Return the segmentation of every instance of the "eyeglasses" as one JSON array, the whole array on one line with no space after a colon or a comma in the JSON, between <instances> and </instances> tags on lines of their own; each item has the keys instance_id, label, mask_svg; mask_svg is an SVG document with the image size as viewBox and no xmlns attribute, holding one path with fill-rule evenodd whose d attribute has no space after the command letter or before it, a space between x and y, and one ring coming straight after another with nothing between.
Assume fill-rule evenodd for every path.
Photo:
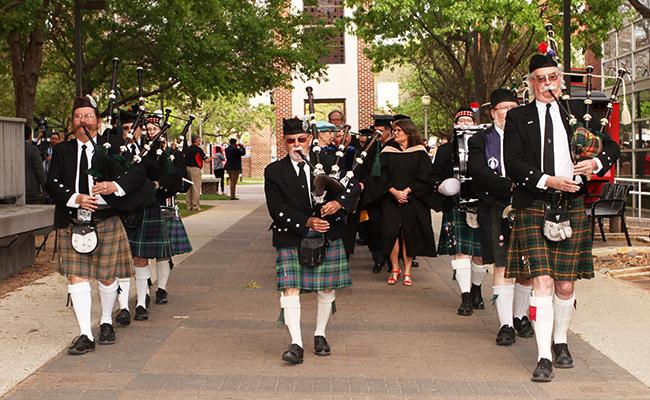
<instances>
[{"instance_id":1,"label":"eyeglasses","mask_svg":"<svg viewBox=\"0 0 650 400\"><path fill-rule=\"evenodd\" d=\"M93 119L96 117L94 113L89 113L85 114L74 114L73 117L76 120L89 119Z\"/></svg>"},{"instance_id":2,"label":"eyeglasses","mask_svg":"<svg viewBox=\"0 0 650 400\"><path fill-rule=\"evenodd\" d=\"M301 136L297 138L285 138L285 140L286 144L303 143L307 142L308 136Z\"/></svg>"},{"instance_id":3,"label":"eyeglasses","mask_svg":"<svg viewBox=\"0 0 650 400\"><path fill-rule=\"evenodd\" d=\"M550 82L556 81L559 77L560 76L556 73L550 73L552 74L534 76L533 78L536 82L540 83L544 83L548 79L549 83Z\"/></svg>"},{"instance_id":4,"label":"eyeglasses","mask_svg":"<svg viewBox=\"0 0 650 400\"><path fill-rule=\"evenodd\" d=\"M505 110L506 112L510 110L519 107L516 105L510 105L512 106L497 107L493 109L496 111L498 111Z\"/></svg>"}]
</instances>

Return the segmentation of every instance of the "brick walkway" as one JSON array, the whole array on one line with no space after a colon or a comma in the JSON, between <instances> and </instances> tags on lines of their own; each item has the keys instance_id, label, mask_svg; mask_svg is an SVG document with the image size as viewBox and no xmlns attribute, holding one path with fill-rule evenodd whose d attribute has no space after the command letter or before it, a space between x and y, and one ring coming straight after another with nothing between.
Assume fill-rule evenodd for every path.
<instances>
[{"instance_id":1,"label":"brick walkway","mask_svg":"<svg viewBox=\"0 0 650 400\"><path fill-rule=\"evenodd\" d=\"M494 345L497 323L494 308L490 306L471 317L459 317L454 314L459 302L456 284L452 282L448 258L420 260L420 268L414 270L415 287L385 286L386 274L371 274L369 253L360 248L352 261L354 287L340 291L337 301L338 311L330 323L328 337L333 353L331 357L319 358L311 353L311 337L315 324L315 295L303 295L303 339L306 345L305 363L300 366L285 365L279 357L288 344L288 333L274 323L280 308L273 274L274 254L267 229L269 219L265 207L260 207L186 260L173 274L170 286L170 304L162 306L153 305L149 322L135 322L119 331L118 344L99 347L96 352L74 358L63 352L8 394L5 399L282 399L299 398L303 399L508 398L526 399L631 398L650 399L650 389L579 338L571 334L569 341L576 361L576 369L558 371L555 381L549 384L534 384L528 380L536 359L534 339L520 339L508 349ZM250 281L256 281L262 288L245 288Z\"/></svg>"}]
</instances>

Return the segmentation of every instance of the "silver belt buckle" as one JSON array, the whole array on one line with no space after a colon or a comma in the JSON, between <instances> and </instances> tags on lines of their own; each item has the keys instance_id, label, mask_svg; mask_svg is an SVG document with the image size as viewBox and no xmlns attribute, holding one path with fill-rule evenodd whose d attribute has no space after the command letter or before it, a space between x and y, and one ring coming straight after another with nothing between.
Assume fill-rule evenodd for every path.
<instances>
[{"instance_id":1,"label":"silver belt buckle","mask_svg":"<svg viewBox=\"0 0 650 400\"><path fill-rule=\"evenodd\" d=\"M92 219L92 211L91 211L84 209L81 208L77 209L77 219L79 222L86 223L90 223Z\"/></svg>"}]
</instances>

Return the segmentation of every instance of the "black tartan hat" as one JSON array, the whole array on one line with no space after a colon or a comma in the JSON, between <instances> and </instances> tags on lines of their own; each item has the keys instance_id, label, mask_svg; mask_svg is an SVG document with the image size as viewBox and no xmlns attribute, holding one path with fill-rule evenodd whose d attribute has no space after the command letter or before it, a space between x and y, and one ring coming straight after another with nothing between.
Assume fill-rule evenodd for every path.
<instances>
[{"instance_id":1,"label":"black tartan hat","mask_svg":"<svg viewBox=\"0 0 650 400\"><path fill-rule=\"evenodd\" d=\"M307 133L303 127L303 120L298 118L293 117L295 118L283 119L283 134L286 135L294 134Z\"/></svg>"}]
</instances>

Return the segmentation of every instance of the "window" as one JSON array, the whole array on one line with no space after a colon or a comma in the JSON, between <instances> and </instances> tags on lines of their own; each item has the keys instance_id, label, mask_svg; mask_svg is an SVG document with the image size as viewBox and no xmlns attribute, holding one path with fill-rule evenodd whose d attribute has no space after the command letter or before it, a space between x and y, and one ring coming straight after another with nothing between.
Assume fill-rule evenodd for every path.
<instances>
[{"instance_id":1,"label":"window","mask_svg":"<svg viewBox=\"0 0 650 400\"><path fill-rule=\"evenodd\" d=\"M635 48L638 49L642 48L650 44L650 22L647 18L639 21L634 24L635 30Z\"/></svg>"},{"instance_id":2,"label":"window","mask_svg":"<svg viewBox=\"0 0 650 400\"><path fill-rule=\"evenodd\" d=\"M328 114L332 111L337 110L342 111L345 116L346 114L345 103L345 99L315 99L314 104L315 112L317 121L328 121ZM307 99L304 102L304 110L306 116L309 112L309 105Z\"/></svg>"},{"instance_id":3,"label":"window","mask_svg":"<svg viewBox=\"0 0 650 400\"><path fill-rule=\"evenodd\" d=\"M333 27L343 19L344 15L344 9L343 0L305 0L304 5L304 13L317 19L314 23ZM327 39L327 48L328 52L326 56L321 57L320 62L326 64L345 64L345 31L343 26L337 26L332 34Z\"/></svg>"},{"instance_id":4,"label":"window","mask_svg":"<svg viewBox=\"0 0 650 400\"><path fill-rule=\"evenodd\" d=\"M634 75L634 79L641 79L650 76L649 67L649 63L650 49L646 49L639 52L635 53L635 62Z\"/></svg>"},{"instance_id":5,"label":"window","mask_svg":"<svg viewBox=\"0 0 650 400\"><path fill-rule=\"evenodd\" d=\"M603 53L605 59L609 59L617 57L616 56L616 32L613 32L609 34L607 39L604 44Z\"/></svg>"},{"instance_id":6,"label":"window","mask_svg":"<svg viewBox=\"0 0 650 400\"><path fill-rule=\"evenodd\" d=\"M635 94L636 110L634 117L636 119L641 119L650 118L650 90L644 90L646 91L639 92Z\"/></svg>"},{"instance_id":7,"label":"window","mask_svg":"<svg viewBox=\"0 0 650 400\"><path fill-rule=\"evenodd\" d=\"M632 25L629 25L619 31L618 36L618 56L632 51Z\"/></svg>"}]
</instances>

